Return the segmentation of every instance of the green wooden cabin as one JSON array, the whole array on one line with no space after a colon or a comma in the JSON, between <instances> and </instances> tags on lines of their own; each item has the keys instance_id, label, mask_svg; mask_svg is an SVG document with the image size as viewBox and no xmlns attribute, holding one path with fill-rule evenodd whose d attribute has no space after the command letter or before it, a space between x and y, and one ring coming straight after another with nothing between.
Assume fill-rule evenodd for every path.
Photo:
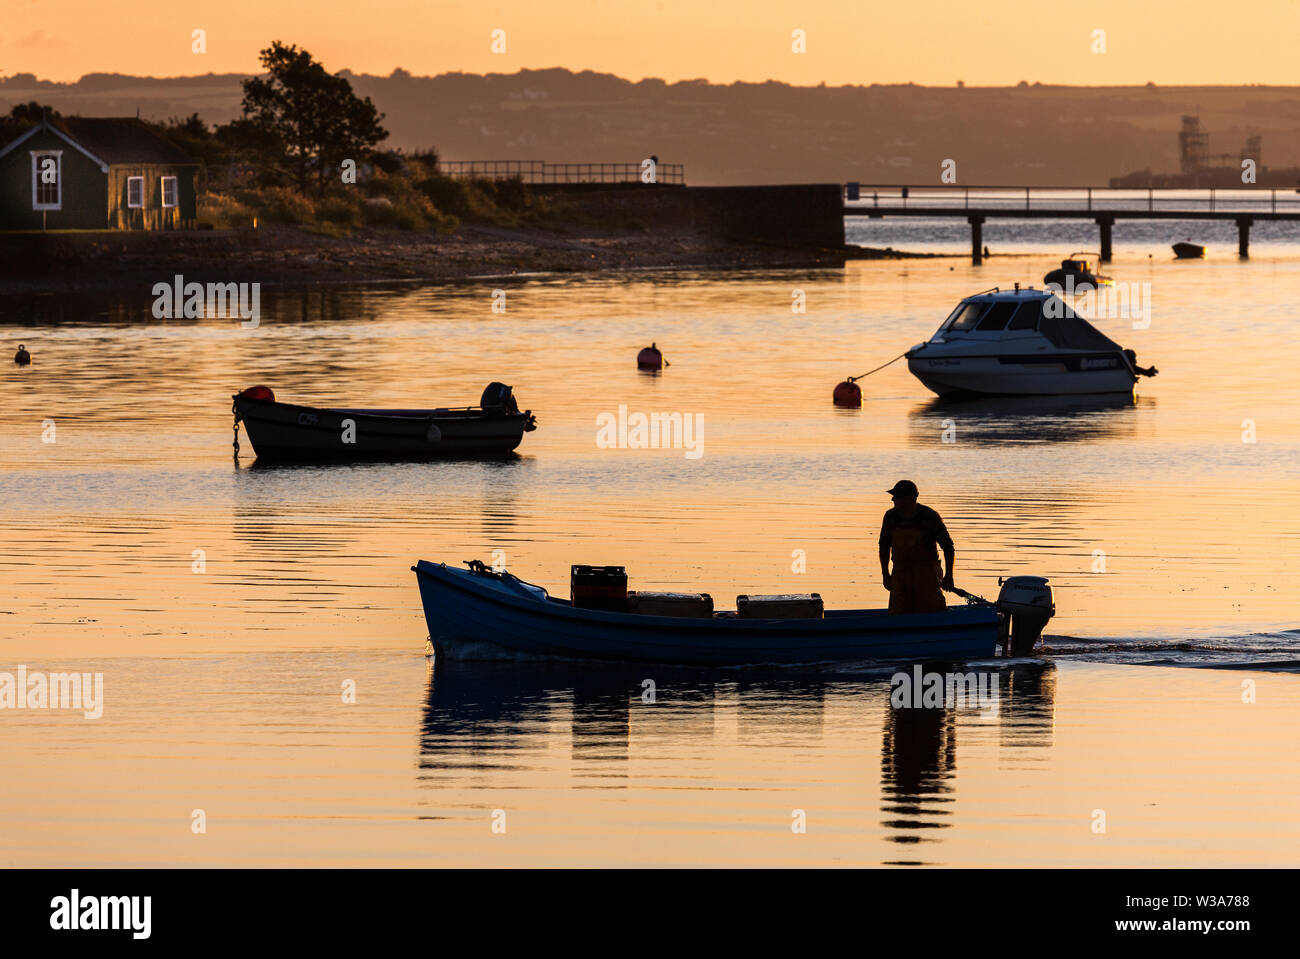
<instances>
[{"instance_id":1,"label":"green wooden cabin","mask_svg":"<svg viewBox=\"0 0 1300 959\"><path fill-rule=\"evenodd\" d=\"M63 230L96 229L154 230L194 228L196 219L195 175L198 163L136 118L73 118L50 119L31 127L0 147L0 230Z\"/></svg>"}]
</instances>

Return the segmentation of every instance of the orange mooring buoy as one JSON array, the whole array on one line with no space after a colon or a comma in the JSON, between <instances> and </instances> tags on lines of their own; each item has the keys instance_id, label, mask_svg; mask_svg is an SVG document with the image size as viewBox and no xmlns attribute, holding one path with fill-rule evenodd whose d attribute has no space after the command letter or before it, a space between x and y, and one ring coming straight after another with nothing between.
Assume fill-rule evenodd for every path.
<instances>
[{"instance_id":1,"label":"orange mooring buoy","mask_svg":"<svg viewBox=\"0 0 1300 959\"><path fill-rule=\"evenodd\" d=\"M653 341L650 347L644 348L640 351L637 357L637 365L639 369L650 370L660 370L664 365L662 353L657 348Z\"/></svg>"},{"instance_id":2,"label":"orange mooring buoy","mask_svg":"<svg viewBox=\"0 0 1300 959\"><path fill-rule=\"evenodd\" d=\"M850 408L860 408L862 404L862 398L861 389L851 378L838 384L833 390L833 402L835 406Z\"/></svg>"}]
</instances>

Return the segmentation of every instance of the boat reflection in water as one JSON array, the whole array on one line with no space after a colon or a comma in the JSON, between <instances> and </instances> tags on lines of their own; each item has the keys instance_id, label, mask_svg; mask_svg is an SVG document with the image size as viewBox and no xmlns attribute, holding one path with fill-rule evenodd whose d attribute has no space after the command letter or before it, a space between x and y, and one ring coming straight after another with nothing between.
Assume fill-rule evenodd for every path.
<instances>
[{"instance_id":1,"label":"boat reflection in water","mask_svg":"<svg viewBox=\"0 0 1300 959\"><path fill-rule=\"evenodd\" d=\"M989 446L1044 444L1135 438L1154 410L1155 398L1120 393L1083 395L1026 397L935 398L912 408L908 415L908 445L929 447L946 442L972 443Z\"/></svg>"},{"instance_id":2,"label":"boat reflection in water","mask_svg":"<svg viewBox=\"0 0 1300 959\"><path fill-rule=\"evenodd\" d=\"M419 778L422 789L452 788L467 777L478 788L554 787L555 760L567 735L569 788L633 790L642 793L619 801L655 807L654 790L760 791L772 769L784 765L794 774L820 775L813 756L831 751L853 753L861 746L861 731L880 728L880 825L885 840L909 851L881 861L888 865L925 865L936 857L918 855L950 828L958 792L958 738L969 737L966 748L994 748L1004 769L1034 762L1034 750L1052 746L1056 667L1049 663L1019 661L1007 667L927 666L976 676L985 699L896 708L891 677L914 666L865 665L859 674L782 670L692 670L651 667L654 702L648 703L647 666L545 661L473 662L429 660L420 741ZM869 771L845 803L860 810L864 826L874 820ZM638 829L635 806L628 806L627 830Z\"/></svg>"},{"instance_id":3,"label":"boat reflection in water","mask_svg":"<svg viewBox=\"0 0 1300 959\"><path fill-rule=\"evenodd\" d=\"M991 708L980 709L980 704L931 706L898 706L892 700L885 718L882 739L881 782L881 825L890 831L885 839L907 847L940 841L936 831L952 826L952 805L956 800L957 747L959 729L970 723L996 722L999 732L999 746L1019 758L1023 747L1051 747L1055 694L1055 666L1044 662L1021 663L1002 670L972 670L979 682L986 682L997 691ZM915 855L882 861L882 865L932 865Z\"/></svg>"}]
</instances>

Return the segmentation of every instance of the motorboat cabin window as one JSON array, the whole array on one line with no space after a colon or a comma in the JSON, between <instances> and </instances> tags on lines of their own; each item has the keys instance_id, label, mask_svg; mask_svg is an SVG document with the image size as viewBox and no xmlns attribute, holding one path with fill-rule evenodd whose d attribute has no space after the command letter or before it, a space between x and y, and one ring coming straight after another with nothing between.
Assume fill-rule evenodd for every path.
<instances>
[{"instance_id":1,"label":"motorboat cabin window","mask_svg":"<svg viewBox=\"0 0 1300 959\"><path fill-rule=\"evenodd\" d=\"M980 317L988 305L988 301L978 301L965 304L944 329L950 331L969 331L975 328Z\"/></svg>"},{"instance_id":2,"label":"motorboat cabin window","mask_svg":"<svg viewBox=\"0 0 1300 959\"><path fill-rule=\"evenodd\" d=\"M1036 330L1041 310L1041 300L1022 303L1018 308L1007 329L1012 330Z\"/></svg>"},{"instance_id":3,"label":"motorboat cabin window","mask_svg":"<svg viewBox=\"0 0 1300 959\"><path fill-rule=\"evenodd\" d=\"M975 329L978 332L989 332L1000 331L1005 328L1016 308L1016 304L1012 301L1002 301L993 303L981 319Z\"/></svg>"}]
</instances>

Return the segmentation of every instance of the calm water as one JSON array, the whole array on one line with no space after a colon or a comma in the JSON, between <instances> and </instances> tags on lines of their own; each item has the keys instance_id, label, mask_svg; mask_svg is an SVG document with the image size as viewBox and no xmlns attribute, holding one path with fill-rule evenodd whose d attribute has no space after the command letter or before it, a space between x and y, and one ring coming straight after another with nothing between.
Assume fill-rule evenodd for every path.
<instances>
[{"instance_id":1,"label":"calm water","mask_svg":"<svg viewBox=\"0 0 1300 959\"><path fill-rule=\"evenodd\" d=\"M1300 252L1259 247L1252 261L1170 262L1166 246L1129 247L1117 230L1116 280L1150 284L1152 323L1139 331L1118 318L1097 324L1162 372L1132 402L939 404L898 363L865 380L862 411L833 410L831 387L927 338L960 297L995 284L1034 283L1075 245L1017 238L1022 255L973 268L962 260L854 263L842 270L530 278L448 287L263 294L262 324L153 321L149 296L0 302L0 343L27 343L35 363L1 371L0 666L103 670L106 714L94 722L51 711L0 713L8 776L0 797L0 860L16 863L949 863L1295 863L1297 854L1295 710L1300 703L1300 520L1293 506L1300 470L1300 384L1293 372ZM626 564L634 588L704 589L720 600L745 592L820 591L830 606L883 604L874 544L889 485L911 476L958 541L957 584L992 597L1000 574L1037 573L1052 578L1059 615L1048 627L1048 668L999 670L1000 711L942 710L917 718L889 710L888 673L867 666L849 675L654 674L660 702L641 704L641 675L529 663L427 665L412 561L502 557L514 573L565 595L570 562ZM261 469L231 458L230 393L263 382L288 401L404 406L472 404L490 379L507 381L540 421L511 462ZM632 411L703 414L703 451L599 449L595 418L624 404ZM634 355L654 339L672 364L662 377L636 373ZM876 224L865 243L910 246ZM190 834L192 809L207 810L208 835ZM808 833L790 832L793 809L806 810ZM491 312L495 286L507 290L507 313ZM505 809L507 834L492 835L489 817ZM1095 808L1110 818L1104 836L1089 828ZM340 702L343 681L356 681L357 704ZM794 290L805 292L807 313L790 311Z\"/></svg>"}]
</instances>

